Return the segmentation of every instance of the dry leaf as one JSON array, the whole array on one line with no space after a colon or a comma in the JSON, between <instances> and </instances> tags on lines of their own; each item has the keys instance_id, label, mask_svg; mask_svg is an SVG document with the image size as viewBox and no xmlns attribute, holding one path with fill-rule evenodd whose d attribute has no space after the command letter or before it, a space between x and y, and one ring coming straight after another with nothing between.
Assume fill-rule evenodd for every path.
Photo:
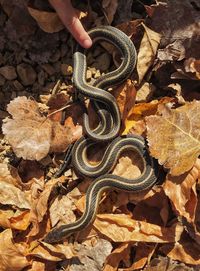
<instances>
[{"instance_id":1,"label":"dry leaf","mask_svg":"<svg viewBox=\"0 0 200 271\"><path fill-rule=\"evenodd\" d=\"M28 9L28 10L30 14L36 21L41 29L46 32L51 33L57 32L65 28L64 27L64 26L60 20L56 12L49 12L36 9L29 6Z\"/></svg>"},{"instance_id":2,"label":"dry leaf","mask_svg":"<svg viewBox=\"0 0 200 271\"><path fill-rule=\"evenodd\" d=\"M128 134L131 129L135 129L138 124L139 128L141 127L142 132L144 129L145 131L144 123L144 119L146 116L153 115L157 112L157 109L159 104L164 104L173 101L173 99L169 97L166 97L160 100L153 100L152 102L148 103L141 103L135 104L135 105L130 111L125 121L125 129L123 132L123 134Z\"/></svg>"},{"instance_id":3,"label":"dry leaf","mask_svg":"<svg viewBox=\"0 0 200 271\"><path fill-rule=\"evenodd\" d=\"M187 72L191 73L195 75L196 79L200 79L200 60L197 60L193 58L188 58L190 59L185 60L184 64L186 72Z\"/></svg>"},{"instance_id":4,"label":"dry leaf","mask_svg":"<svg viewBox=\"0 0 200 271\"><path fill-rule=\"evenodd\" d=\"M23 231L27 229L30 224L30 211L25 211L20 214L16 216L14 216L10 218L9 217L10 224L10 228L18 230L22 230Z\"/></svg>"},{"instance_id":5,"label":"dry leaf","mask_svg":"<svg viewBox=\"0 0 200 271\"><path fill-rule=\"evenodd\" d=\"M76 188L66 195L60 196L56 198L52 204L49 209L51 222L52 227L54 227L56 225L61 225L71 223L75 221L76 219L76 217L73 211L76 210L76 205L75 207L74 201L75 199L80 197L81 194L80 193L77 188Z\"/></svg>"},{"instance_id":6,"label":"dry leaf","mask_svg":"<svg viewBox=\"0 0 200 271\"><path fill-rule=\"evenodd\" d=\"M25 267L29 265L30 265L30 263L25 256L26 252L25 248L22 243L18 244L13 242L12 230L8 229L0 233L0 270L3 271L20 271Z\"/></svg>"},{"instance_id":7,"label":"dry leaf","mask_svg":"<svg viewBox=\"0 0 200 271\"><path fill-rule=\"evenodd\" d=\"M174 260L177 260L184 263L194 265L200 265L200 253L199 244L198 244L195 242L185 233L186 234L183 234L180 241L175 243L176 244L168 244L164 245L160 248L161 252L168 256L169 257Z\"/></svg>"},{"instance_id":8,"label":"dry leaf","mask_svg":"<svg viewBox=\"0 0 200 271\"><path fill-rule=\"evenodd\" d=\"M118 6L118 0L103 0L102 2L102 6L107 16L107 17L109 24L111 24L113 20L114 16Z\"/></svg>"},{"instance_id":9,"label":"dry leaf","mask_svg":"<svg viewBox=\"0 0 200 271\"><path fill-rule=\"evenodd\" d=\"M87 246L83 244L82 245L76 244L78 245L74 248L79 251L77 253L77 258L78 256L80 262L76 262L78 261L72 259L71 263L69 270L72 271L92 270L93 271L101 271L107 256L111 253L112 247L111 243L109 241L102 239L98 239L100 240L97 240L96 244L92 246Z\"/></svg>"},{"instance_id":10,"label":"dry leaf","mask_svg":"<svg viewBox=\"0 0 200 271\"><path fill-rule=\"evenodd\" d=\"M192 1L186 0L187 1L177 0L176 1L170 0L165 1L158 1L154 8L154 12L152 17L150 27L158 33L162 34L161 47L158 52L158 56L161 60L168 61L181 60L185 58L194 57L199 59L200 55L199 50L199 44L200 26L199 1L197 0ZM177 10L180 12L177 15Z\"/></svg>"},{"instance_id":11,"label":"dry leaf","mask_svg":"<svg viewBox=\"0 0 200 271\"><path fill-rule=\"evenodd\" d=\"M150 263L145 269L145 271L180 271L193 271L195 270L191 267L186 266L184 263L180 263L176 261L171 260L170 258L166 257L159 256L158 258L154 258Z\"/></svg>"},{"instance_id":12,"label":"dry leaf","mask_svg":"<svg viewBox=\"0 0 200 271\"><path fill-rule=\"evenodd\" d=\"M121 114L122 122L124 123L125 120L130 112L130 110L134 107L136 95L136 90L134 86L134 84L130 79L126 81L112 92L112 94L116 97L119 107Z\"/></svg>"},{"instance_id":13,"label":"dry leaf","mask_svg":"<svg viewBox=\"0 0 200 271\"><path fill-rule=\"evenodd\" d=\"M148 223L143 221L138 221L133 219L126 215L118 214L98 214L96 220L94 221L94 225L100 232L108 237L115 242L127 242L134 241L143 242L164 243L173 242L178 241L183 230L183 227L177 224L175 224L170 227L161 227L157 225Z\"/></svg>"},{"instance_id":14,"label":"dry leaf","mask_svg":"<svg viewBox=\"0 0 200 271\"><path fill-rule=\"evenodd\" d=\"M13 99L9 104L7 108L8 112L12 115L12 119L8 118L4 119L2 127L3 132L7 140L8 140L17 156L24 159L35 160L40 160L46 156L50 150L50 148L53 150L57 150L59 144L59 151L63 150L64 151L72 139L72 134L69 127L64 128L59 124L54 124L52 121L45 117L41 116L40 112L39 112L37 103L25 97L20 97ZM57 143L55 146L55 134L57 137ZM58 133L59 127L62 132Z\"/></svg>"},{"instance_id":15,"label":"dry leaf","mask_svg":"<svg viewBox=\"0 0 200 271\"><path fill-rule=\"evenodd\" d=\"M137 64L138 80L138 84L140 84L149 68L153 64L157 51L158 46L160 42L161 37L160 35L149 28L142 23L142 25L144 28L144 35L141 42L140 47L138 54Z\"/></svg>"},{"instance_id":16,"label":"dry leaf","mask_svg":"<svg viewBox=\"0 0 200 271\"><path fill-rule=\"evenodd\" d=\"M10 227L10 223L9 219L14 216L15 213L14 210L9 210L10 209L6 210L0 210L0 226L3 228L8 228Z\"/></svg>"},{"instance_id":17,"label":"dry leaf","mask_svg":"<svg viewBox=\"0 0 200 271\"><path fill-rule=\"evenodd\" d=\"M178 214L178 215L183 216L186 218L189 223L194 222L197 203L197 198L196 185L200 172L200 161L198 158L195 164L191 170L187 173L176 177L174 177L168 174L165 182L163 186L164 191L169 198L173 207Z\"/></svg>"},{"instance_id":18,"label":"dry leaf","mask_svg":"<svg viewBox=\"0 0 200 271\"><path fill-rule=\"evenodd\" d=\"M30 205L29 195L19 189L12 184L2 181L0 181L0 203L4 205L13 205L19 208L25 209L29 209L31 208Z\"/></svg>"},{"instance_id":19,"label":"dry leaf","mask_svg":"<svg viewBox=\"0 0 200 271\"><path fill-rule=\"evenodd\" d=\"M144 267L147 262L149 262L155 250L156 246L156 244L140 243L138 243L138 244L135 249L136 249L135 253L134 262L129 268L122 270L125 271L131 271L140 269Z\"/></svg>"},{"instance_id":20,"label":"dry leaf","mask_svg":"<svg viewBox=\"0 0 200 271\"><path fill-rule=\"evenodd\" d=\"M129 258L129 255L131 247L129 243L122 243L107 257L106 262L105 269L104 267L103 271L117 271L118 269L119 263L126 260L126 258Z\"/></svg>"},{"instance_id":21,"label":"dry leaf","mask_svg":"<svg viewBox=\"0 0 200 271\"><path fill-rule=\"evenodd\" d=\"M151 154L153 157L157 158L160 164L170 169L170 173L176 176L182 174L191 169L200 153L199 129L200 129L199 119L200 109L200 101L194 101L194 102L186 104L176 109L172 109L165 105L159 106L158 110L159 116L152 116L146 117L147 129L147 136Z\"/></svg>"}]
</instances>

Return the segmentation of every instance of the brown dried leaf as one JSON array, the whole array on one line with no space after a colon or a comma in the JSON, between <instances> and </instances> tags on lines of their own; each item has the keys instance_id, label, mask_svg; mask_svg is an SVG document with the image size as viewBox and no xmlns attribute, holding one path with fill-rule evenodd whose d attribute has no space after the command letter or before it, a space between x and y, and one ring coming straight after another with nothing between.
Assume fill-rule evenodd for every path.
<instances>
[{"instance_id":1,"label":"brown dried leaf","mask_svg":"<svg viewBox=\"0 0 200 271\"><path fill-rule=\"evenodd\" d=\"M197 60L193 58L188 58L190 59L185 60L184 64L185 68L185 71L189 73L193 73L191 74L197 78L195 79L200 79L200 60Z\"/></svg>"},{"instance_id":2,"label":"brown dried leaf","mask_svg":"<svg viewBox=\"0 0 200 271\"><path fill-rule=\"evenodd\" d=\"M153 63L156 55L158 46L160 42L161 37L160 35L149 28L142 23L142 25L144 28L144 35L141 42L138 54L137 63L138 80L138 84L140 84L149 68Z\"/></svg>"},{"instance_id":3,"label":"brown dried leaf","mask_svg":"<svg viewBox=\"0 0 200 271\"><path fill-rule=\"evenodd\" d=\"M26 254L25 247L22 243L18 244L13 242L13 238L11 229L7 229L0 233L0 270L3 271L20 271L25 267L29 265L30 265L30 263L25 256Z\"/></svg>"},{"instance_id":4,"label":"brown dried leaf","mask_svg":"<svg viewBox=\"0 0 200 271\"><path fill-rule=\"evenodd\" d=\"M157 1L158 4L155 6L153 15L151 19L150 27L154 30L162 35L161 46L164 49L159 49L158 54L158 58L162 60L167 61L181 60L185 58L193 57L198 58L200 57L199 48L199 44L200 26L199 1L195 0L191 1L187 0L184 1L180 0L172 1L174 0L169 0L165 1ZM179 11L177 14L177 10Z\"/></svg>"},{"instance_id":5,"label":"brown dried leaf","mask_svg":"<svg viewBox=\"0 0 200 271\"><path fill-rule=\"evenodd\" d=\"M46 32L51 33L57 32L65 28L64 27L64 26L60 20L57 14L58 13L52 12L39 10L31 7L29 5L28 10L30 14L36 21L41 29Z\"/></svg>"},{"instance_id":6,"label":"brown dried leaf","mask_svg":"<svg viewBox=\"0 0 200 271\"><path fill-rule=\"evenodd\" d=\"M12 184L2 181L0 181L0 203L4 205L13 205L19 208L25 209L29 209L31 208L30 205L29 195L19 189Z\"/></svg>"},{"instance_id":7,"label":"brown dried leaf","mask_svg":"<svg viewBox=\"0 0 200 271\"><path fill-rule=\"evenodd\" d=\"M119 161L114 170L112 173L116 175L121 176L125 178L131 179L132 178L137 178L141 175L141 171L139 167L141 163L141 167L142 165L142 161L140 161L140 157L135 152L134 154L132 153L129 157L125 156L127 154L123 154L125 155L119 159ZM129 158L130 156L132 157L130 158ZM139 161L140 163L137 162Z\"/></svg>"},{"instance_id":8,"label":"brown dried leaf","mask_svg":"<svg viewBox=\"0 0 200 271\"><path fill-rule=\"evenodd\" d=\"M173 207L178 214L179 215L185 217L188 222L190 223L194 222L197 203L197 198L196 185L200 172L200 159L197 159L196 163L195 164L191 170L187 173L176 177L174 177L169 174L168 174L165 182L163 186L164 191L165 193L169 198Z\"/></svg>"},{"instance_id":9,"label":"brown dried leaf","mask_svg":"<svg viewBox=\"0 0 200 271\"><path fill-rule=\"evenodd\" d=\"M159 116L152 116L146 117L147 129L147 136L151 154L153 157L157 158L160 164L170 169L170 174L177 176L178 175L182 174L191 169L200 153L200 149L199 132L200 126L199 122L200 106L200 101L193 101L195 102L188 103L176 109L172 109L165 105L159 106L158 110Z\"/></svg>"},{"instance_id":10,"label":"brown dried leaf","mask_svg":"<svg viewBox=\"0 0 200 271\"><path fill-rule=\"evenodd\" d=\"M102 6L107 16L107 17L109 24L111 24L113 20L114 16L118 6L118 0L103 0L102 2Z\"/></svg>"},{"instance_id":11,"label":"brown dried leaf","mask_svg":"<svg viewBox=\"0 0 200 271\"><path fill-rule=\"evenodd\" d=\"M129 259L129 255L131 247L129 243L122 243L113 251L112 252L107 258L105 268L104 267L103 271L117 271L118 269L119 264L121 261L125 261L128 256Z\"/></svg>"},{"instance_id":12,"label":"brown dried leaf","mask_svg":"<svg viewBox=\"0 0 200 271\"><path fill-rule=\"evenodd\" d=\"M22 230L23 231L27 229L30 224L30 211L25 211L20 214L16 216L14 216L9 219L10 223L10 228L18 230Z\"/></svg>"},{"instance_id":13,"label":"brown dried leaf","mask_svg":"<svg viewBox=\"0 0 200 271\"><path fill-rule=\"evenodd\" d=\"M106 257L111 253L112 247L111 243L109 241L102 239L98 239L94 246L89 246L84 244L80 245L81 244L77 244L75 248L78 252L77 253L77 258L78 256L80 262L77 262L77 260L73 261L72 259L72 263L69 269L71 271L77 271L88 270L97 271L102 270Z\"/></svg>"},{"instance_id":14,"label":"brown dried leaf","mask_svg":"<svg viewBox=\"0 0 200 271\"><path fill-rule=\"evenodd\" d=\"M10 223L9 219L14 216L14 211L12 210L0 210L0 226L4 228L8 228L10 227Z\"/></svg>"},{"instance_id":15,"label":"brown dried leaf","mask_svg":"<svg viewBox=\"0 0 200 271\"><path fill-rule=\"evenodd\" d=\"M143 242L139 243L133 247L130 243L123 243L112 252L108 257L106 263L106 265L103 271L115 271L119 270L118 267L121 261L122 262L127 266L128 265L129 266L130 265L130 261L132 261L131 256L131 249L135 248L134 249L135 254L134 255L134 262L130 267L122 269L124 270L122 271L131 271L143 268L147 261L149 261L155 249L156 244L150 244L142 243Z\"/></svg>"},{"instance_id":16,"label":"brown dried leaf","mask_svg":"<svg viewBox=\"0 0 200 271\"><path fill-rule=\"evenodd\" d=\"M168 271L193 271L195 270L191 267L186 266L184 263L180 263L172 260L170 258L166 257L159 256L158 258L154 258L150 263L145 269L145 271L159 271L163 270Z\"/></svg>"},{"instance_id":17,"label":"brown dried leaf","mask_svg":"<svg viewBox=\"0 0 200 271\"><path fill-rule=\"evenodd\" d=\"M73 211L76 210L76 207L74 203L75 199L79 198L81 195L78 189L76 188L66 195L60 196L56 198L52 204L49 209L51 222L52 227L54 227L56 225L66 224L74 222L76 219L76 217Z\"/></svg>"},{"instance_id":18,"label":"brown dried leaf","mask_svg":"<svg viewBox=\"0 0 200 271\"><path fill-rule=\"evenodd\" d=\"M37 257L40 259L42 259L52 261L60 261L66 258L69 259L74 256L74 254L71 247L67 245L66 244L65 249L63 245L54 245L48 244L44 242L39 242L36 241L32 242L29 253L27 253L27 256L32 256Z\"/></svg>"},{"instance_id":19,"label":"brown dried leaf","mask_svg":"<svg viewBox=\"0 0 200 271\"><path fill-rule=\"evenodd\" d=\"M47 118L42 116L39 111L37 103L25 97L20 97L13 99L9 104L7 108L8 112L12 115L12 119L8 118L4 119L2 127L3 132L7 140L8 140L17 156L25 159L34 160L40 160L46 156L50 150L56 151L57 150L61 151L61 149L64 151L72 139L72 134L69 127L63 127L58 123L56 124ZM55 138L57 139L57 143L55 145Z\"/></svg>"},{"instance_id":20,"label":"brown dried leaf","mask_svg":"<svg viewBox=\"0 0 200 271\"><path fill-rule=\"evenodd\" d=\"M167 244L162 246L160 250L166 255L172 259L175 260L177 260L184 263L194 265L199 265L200 263L200 252L199 245L190 238L187 234L183 234L179 242L177 242L174 244Z\"/></svg>"},{"instance_id":21,"label":"brown dried leaf","mask_svg":"<svg viewBox=\"0 0 200 271\"><path fill-rule=\"evenodd\" d=\"M135 104L135 105L130 111L125 121L125 129L123 132L123 134L127 134L130 130L131 129L135 129L136 124L137 125L141 126L142 130L145 130L144 118L144 117L156 114L157 110L159 104L164 104L173 101L173 99L169 97L166 97L162 99L158 101L159 100L155 100L149 103L141 103ZM139 125L138 123L139 121Z\"/></svg>"},{"instance_id":22,"label":"brown dried leaf","mask_svg":"<svg viewBox=\"0 0 200 271\"><path fill-rule=\"evenodd\" d=\"M124 270L124 271L128 271L137 270L143 268L147 262L149 262L155 250L156 246L156 244L152 244L144 243L140 242L142 243L138 243L137 247L136 245L136 250L134 259L134 263L129 268L125 269Z\"/></svg>"},{"instance_id":23,"label":"brown dried leaf","mask_svg":"<svg viewBox=\"0 0 200 271\"><path fill-rule=\"evenodd\" d=\"M133 241L144 242L163 243L174 242L179 239L181 234L184 228L178 224L175 224L170 227L165 228L160 226L142 221L138 221L133 219L126 215L118 214L98 214L96 219L94 223L95 228L97 228L100 232L108 237L115 242L128 242Z\"/></svg>"},{"instance_id":24,"label":"brown dried leaf","mask_svg":"<svg viewBox=\"0 0 200 271\"><path fill-rule=\"evenodd\" d=\"M125 120L130 112L130 110L134 107L136 95L136 90L133 82L129 79L120 86L113 91L113 94L116 98L120 109L122 121L124 123Z\"/></svg>"}]
</instances>

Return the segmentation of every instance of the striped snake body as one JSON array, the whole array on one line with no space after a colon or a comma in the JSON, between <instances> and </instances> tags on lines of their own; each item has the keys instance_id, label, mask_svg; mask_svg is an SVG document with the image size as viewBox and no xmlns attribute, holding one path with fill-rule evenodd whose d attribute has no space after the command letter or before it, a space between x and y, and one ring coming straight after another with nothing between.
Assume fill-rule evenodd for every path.
<instances>
[{"instance_id":1,"label":"striped snake body","mask_svg":"<svg viewBox=\"0 0 200 271\"><path fill-rule=\"evenodd\" d=\"M100 122L96 129L91 130L89 124L89 118L87 114L84 115L84 126L87 137L82 137L72 146L67 150L63 165L57 174L57 176L61 175L71 160L73 168L80 174L92 178L96 178L89 187L86 194L86 205L84 213L76 222L61 226L50 231L45 237L45 241L49 243L57 242L65 238L70 235L83 229L93 221L97 212L100 197L103 192L108 189L115 189L130 192L138 192L149 188L155 184L157 180L155 166L155 162L148 152L143 138L139 136L128 135L126 136L118 136L120 128L121 120L119 109L116 100L113 95L107 91L108 88L121 82L128 78L135 66L136 62L136 51L134 46L130 39L121 31L111 26L101 26L88 32L94 42L101 40L105 40L111 43L119 49L123 57L122 63L117 69L102 76L97 80L93 86L87 84L85 77L87 67L85 50L79 46L74 54L74 70L73 81L78 93L88 98L93 102L99 116ZM140 177L131 179L127 179L110 173L117 162L118 157L126 150L130 150L139 154L143 163L143 170ZM101 161L96 165L91 165L87 159L87 152L88 148L99 142L109 142Z\"/></svg>"}]
</instances>

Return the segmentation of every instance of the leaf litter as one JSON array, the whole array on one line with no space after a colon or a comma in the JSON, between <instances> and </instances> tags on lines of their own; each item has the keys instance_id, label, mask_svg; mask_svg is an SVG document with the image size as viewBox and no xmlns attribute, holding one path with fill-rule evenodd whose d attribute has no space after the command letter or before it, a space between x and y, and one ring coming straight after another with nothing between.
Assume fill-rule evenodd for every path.
<instances>
[{"instance_id":1,"label":"leaf litter","mask_svg":"<svg viewBox=\"0 0 200 271\"><path fill-rule=\"evenodd\" d=\"M91 180L81 177L71 169L58 178L52 177L63 161L65 149L82 135L83 114L86 109L79 103L66 106L73 91L70 73L62 84L54 81L55 88L47 87L44 93L40 92L40 100L21 95L7 102L7 112L11 115L3 120L2 129L3 133L0 148L0 227L0 271L25 270L99 270L109 271L122 270L126 271L139 270L155 271L160 270L198 270L200 265L199 247L200 241L200 207L199 188L200 180L199 145L199 102L200 72L198 43L199 39L199 1L168 1L127 1L126 8L122 0L109 0L103 1L100 9L93 4L87 6L83 13L79 13L86 28L102 24L111 23L126 33L135 44L138 51L137 68L130 79L113 89L112 93L117 99L122 117L122 134L140 134L147 140L150 155L158 160L159 174L158 184L150 190L135 194L131 194L120 191L110 191L103 194L99 204L99 211L93 224L74 236L59 244L51 245L42 241L44 237L53 227L70 223L78 219L84 210L86 192ZM54 46L57 42L56 33L60 36L68 46L71 41L62 37L62 25L53 11L40 1L29 1L28 10L22 0L17 5L12 2L0 1L2 8L5 13L6 29L9 33L10 38L22 37L21 21L26 20L27 28L23 35L30 35L40 27L54 37L51 41ZM101 47L97 48L89 63L90 75L87 80L92 82L95 78L97 71L90 67L93 60L104 73L106 69L114 69L118 62L118 54L106 45L106 52ZM119 159L113 173L121 176L132 177L141 175L141 162L137 155L125 153ZM33 46L29 45L27 54L29 63L48 63L51 54L48 46L38 61L38 51L31 51L36 44L42 48L35 38ZM99 145L87 156L93 164L99 160L103 151ZM13 10L27 12L22 20L14 16ZM65 64L71 65L70 50L68 56L54 67ZM89 104L88 108L94 127L98 122ZM58 49L51 59L60 59L60 55L66 53L63 48L59 53ZM11 68L17 81L18 77L12 62L5 62ZM44 73L48 71L46 65L44 71L40 73L40 83ZM14 79L5 77L6 84ZM109 61L106 68L104 61L105 56ZM75 3L77 10L81 7ZM102 74L100 69L98 77Z\"/></svg>"}]
</instances>

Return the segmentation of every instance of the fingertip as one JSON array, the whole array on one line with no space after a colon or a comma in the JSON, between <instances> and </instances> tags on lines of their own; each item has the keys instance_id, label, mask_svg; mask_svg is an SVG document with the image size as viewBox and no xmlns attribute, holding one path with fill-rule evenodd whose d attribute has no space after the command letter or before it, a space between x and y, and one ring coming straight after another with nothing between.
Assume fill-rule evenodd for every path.
<instances>
[{"instance_id":1,"label":"fingertip","mask_svg":"<svg viewBox=\"0 0 200 271\"><path fill-rule=\"evenodd\" d=\"M87 49L88 47L89 49L92 45L92 40L90 39L86 39L82 41L82 46Z\"/></svg>"}]
</instances>

